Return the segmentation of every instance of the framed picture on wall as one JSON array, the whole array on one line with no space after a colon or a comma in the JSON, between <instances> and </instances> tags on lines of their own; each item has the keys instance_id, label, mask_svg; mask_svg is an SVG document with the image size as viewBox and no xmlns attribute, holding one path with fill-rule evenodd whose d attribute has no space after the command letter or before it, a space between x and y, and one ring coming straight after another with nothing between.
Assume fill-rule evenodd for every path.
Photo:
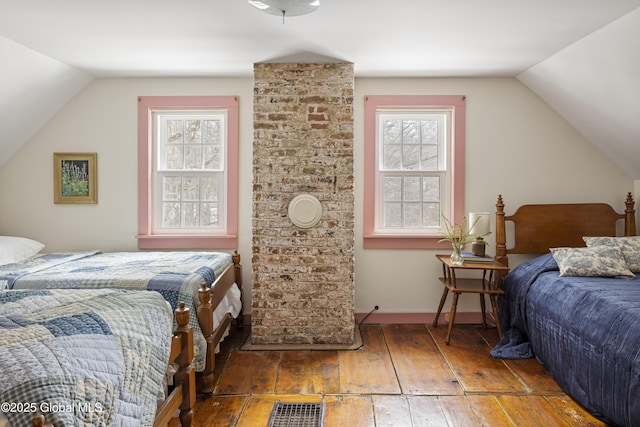
<instances>
[{"instance_id":1,"label":"framed picture on wall","mask_svg":"<svg viewBox=\"0 0 640 427\"><path fill-rule=\"evenodd\" d=\"M54 171L54 204L93 204L97 203L97 153L53 153Z\"/></svg>"}]
</instances>

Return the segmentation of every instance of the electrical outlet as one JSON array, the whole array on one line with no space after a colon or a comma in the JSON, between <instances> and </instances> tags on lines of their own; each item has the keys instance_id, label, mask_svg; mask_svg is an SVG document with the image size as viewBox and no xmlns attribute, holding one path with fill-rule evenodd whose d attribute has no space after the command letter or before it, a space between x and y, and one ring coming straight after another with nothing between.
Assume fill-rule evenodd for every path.
<instances>
[{"instance_id":1,"label":"electrical outlet","mask_svg":"<svg viewBox=\"0 0 640 427\"><path fill-rule=\"evenodd\" d=\"M449 322L450 316L450 314L449 313L445 313L445 321Z\"/></svg>"}]
</instances>

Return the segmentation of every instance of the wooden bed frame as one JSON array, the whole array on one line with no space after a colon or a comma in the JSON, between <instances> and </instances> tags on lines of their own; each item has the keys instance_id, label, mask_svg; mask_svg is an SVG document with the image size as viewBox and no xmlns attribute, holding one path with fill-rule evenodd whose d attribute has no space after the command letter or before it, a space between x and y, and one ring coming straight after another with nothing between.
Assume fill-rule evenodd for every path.
<instances>
[{"instance_id":1,"label":"wooden bed frame","mask_svg":"<svg viewBox=\"0 0 640 427\"><path fill-rule=\"evenodd\" d=\"M602 203L552 204L524 205L518 208L513 215L505 216L503 198L499 194L496 205L496 260L508 266L508 254L542 254L547 253L551 247L580 247L585 246L582 236L616 236L616 224L618 220L624 219L624 236L634 236L636 232L634 201L632 195L628 193L625 202L626 208L623 215L618 213L609 205ZM506 248L506 221L513 221L515 228L515 242L512 248Z\"/></svg>"},{"instance_id":2,"label":"wooden bed frame","mask_svg":"<svg viewBox=\"0 0 640 427\"><path fill-rule=\"evenodd\" d=\"M541 255L548 254L551 247L586 247L583 236L608 236L612 237L622 234L629 236L636 236L636 222L633 196L629 192L626 197L624 213L618 213L608 204L596 203L522 205L512 216L505 216L502 195L498 196L496 207L496 260L508 266L508 254L524 254ZM569 338L555 342L547 336L542 336L542 332L538 331L537 342L545 341L546 348L542 352L559 354L563 346L568 347L573 346ZM570 366L565 370L567 377L560 375L562 382L581 383L583 380L576 380L572 372L580 370L581 366ZM509 230L510 236L513 231L515 239L511 248L506 247L506 221L513 221L514 230ZM573 392L583 394L585 401L591 402L590 391L578 387L570 388ZM553 361L551 366L547 366L551 375L555 377L557 372L564 369ZM528 319L528 314L517 313L519 327ZM536 321L545 317L543 310L531 309L536 315ZM556 329L557 335L562 335L563 325L552 326L547 325L547 329ZM544 267L538 265L538 271L544 271L551 266L550 260ZM609 396L613 391L612 385L602 392ZM599 372L602 377L610 377L616 373ZM619 220L624 220L624 232L617 224ZM516 336L511 337L515 346L520 338ZM525 331L516 331L515 335L529 333ZM571 358L575 355L565 353L565 358ZM530 352L536 352L531 342ZM521 301L528 301L527 297L523 296ZM585 376L584 382L591 378ZM603 415L609 417L609 413ZM606 307L601 310L607 311Z\"/></svg>"},{"instance_id":3,"label":"wooden bed frame","mask_svg":"<svg viewBox=\"0 0 640 427\"><path fill-rule=\"evenodd\" d=\"M242 297L242 268L240 262L240 256L236 250L232 256L233 264L228 266L209 288L203 283L198 296L200 304L197 309L197 316L200 327L207 343L204 371L197 373L197 389L199 393L208 394L214 392L215 382L214 370L215 366L215 349L224 337L227 329L234 319L228 312L218 326L214 325L213 316L214 311L234 283L238 286ZM237 322L239 328L243 326L242 307Z\"/></svg>"},{"instance_id":4,"label":"wooden bed frame","mask_svg":"<svg viewBox=\"0 0 640 427\"><path fill-rule=\"evenodd\" d=\"M209 394L214 391L215 383L215 350L224 337L227 330L234 320L228 312L219 324L215 326L213 315L215 309L220 303L234 283L239 287L241 300L242 300L242 267L240 263L240 256L237 250L232 255L233 263L226 267L208 289L204 283L198 294L199 304L196 313L199 325L206 341L205 367L203 371L196 373L195 388L198 393ZM236 323L239 327L243 326L242 307ZM193 360L193 353L189 360Z\"/></svg>"},{"instance_id":5,"label":"wooden bed frame","mask_svg":"<svg viewBox=\"0 0 640 427\"><path fill-rule=\"evenodd\" d=\"M174 383L173 389L162 405L158 408L154 422L153 427L166 426L173 417L176 411L180 410L179 417L182 427L191 427L193 419L193 409L196 398L196 386L195 373L191 364L194 354L193 330L189 324L190 310L181 303L179 308L175 312L177 326L173 333L169 364L175 363L179 366L173 377ZM32 421L33 427L53 427L51 423L46 423L44 415L38 415Z\"/></svg>"},{"instance_id":6,"label":"wooden bed frame","mask_svg":"<svg viewBox=\"0 0 640 427\"><path fill-rule=\"evenodd\" d=\"M195 372L191 364L194 354L193 330L189 324L190 314L189 309L184 307L184 303L180 303L180 307L176 311L176 321L178 326L174 331L171 344L171 351L169 361L178 365L178 369L173 378L174 382L174 388L157 412L153 426L167 426L176 410L180 410L179 416L182 427L191 427L193 419L193 409L196 398L196 387Z\"/></svg>"}]
</instances>

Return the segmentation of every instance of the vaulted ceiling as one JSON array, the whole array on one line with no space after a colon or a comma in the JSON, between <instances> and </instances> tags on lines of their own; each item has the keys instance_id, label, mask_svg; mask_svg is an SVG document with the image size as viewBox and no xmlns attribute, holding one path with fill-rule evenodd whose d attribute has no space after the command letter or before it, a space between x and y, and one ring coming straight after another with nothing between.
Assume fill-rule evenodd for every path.
<instances>
[{"instance_id":1,"label":"vaulted ceiling","mask_svg":"<svg viewBox=\"0 0 640 427\"><path fill-rule=\"evenodd\" d=\"M281 18L260 12L244 0L0 0L0 53L4 59L0 72L0 166L7 160L72 97L96 77L251 76L254 63L284 58L304 61L321 56L353 63L356 77L388 77L515 76L535 92L635 180L640 177L640 104L635 100L640 94L640 0L579 0L520 2L501 0L438 2L427 0L397 0L390 2L363 0L322 0L319 10L310 15Z\"/></svg>"}]
</instances>

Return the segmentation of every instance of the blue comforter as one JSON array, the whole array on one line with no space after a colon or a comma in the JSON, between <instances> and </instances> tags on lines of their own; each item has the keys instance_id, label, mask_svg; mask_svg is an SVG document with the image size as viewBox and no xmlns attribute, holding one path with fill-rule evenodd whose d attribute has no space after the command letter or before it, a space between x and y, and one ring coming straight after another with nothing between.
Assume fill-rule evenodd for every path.
<instances>
[{"instance_id":1,"label":"blue comforter","mask_svg":"<svg viewBox=\"0 0 640 427\"><path fill-rule=\"evenodd\" d=\"M490 352L494 357L512 359L535 357L546 366L563 390L595 415L613 425L628 426L640 426L640 279L622 279L591 277L560 277L557 265L550 253L518 266L506 277L504 283L505 293L501 308L502 341Z\"/></svg>"},{"instance_id":2,"label":"blue comforter","mask_svg":"<svg viewBox=\"0 0 640 427\"><path fill-rule=\"evenodd\" d=\"M231 256L225 253L203 252L115 252L105 253L93 251L89 252L68 254L47 254L31 258L21 263L0 266L0 289L80 289L113 288L136 290L150 290L159 292L171 305L172 309L176 309L179 301L184 302L186 307L191 310L190 324L194 331L194 345L195 357L193 363L195 370L202 371L205 365L206 342L198 323L196 308L199 303L198 292L203 282L210 286L214 281L232 261ZM234 307L233 317L237 316L239 308Z\"/></svg>"},{"instance_id":3,"label":"blue comforter","mask_svg":"<svg viewBox=\"0 0 640 427\"><path fill-rule=\"evenodd\" d=\"M153 292L139 292L104 289L78 292L74 290L0 290L0 404L0 425L28 426L35 415L42 414L56 426L152 426L169 358L173 319L172 311L160 294Z\"/></svg>"}]
</instances>

